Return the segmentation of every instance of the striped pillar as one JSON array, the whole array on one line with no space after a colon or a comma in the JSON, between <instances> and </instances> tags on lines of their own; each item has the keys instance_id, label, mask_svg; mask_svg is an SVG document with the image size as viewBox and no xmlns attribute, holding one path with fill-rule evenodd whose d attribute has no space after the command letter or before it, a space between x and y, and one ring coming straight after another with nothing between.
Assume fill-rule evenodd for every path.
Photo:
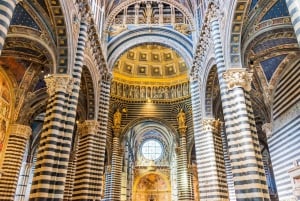
<instances>
[{"instance_id":1,"label":"striped pillar","mask_svg":"<svg viewBox=\"0 0 300 201\"><path fill-rule=\"evenodd\" d=\"M80 88L85 45L87 40L87 35L88 19L83 15L80 25L79 37L78 37L74 68L72 70L72 78L68 75L55 75L45 78L48 88L49 98L46 110L46 116L44 122L39 149L37 157L36 168L31 190L30 201L47 200L63 200L65 184L67 175L68 163L70 155L73 133L75 122L77 106Z\"/></svg>"},{"instance_id":2,"label":"striped pillar","mask_svg":"<svg viewBox=\"0 0 300 201\"><path fill-rule=\"evenodd\" d=\"M75 171L77 159L76 161L76 151L72 151L70 155L69 161L68 164L67 176L66 178L64 194L64 200L72 200L72 199L74 184Z\"/></svg>"},{"instance_id":3,"label":"striped pillar","mask_svg":"<svg viewBox=\"0 0 300 201\"><path fill-rule=\"evenodd\" d=\"M17 0L1 0L0 3L0 57L2 52L2 51L5 41L9 27L13 14L15 8L17 3Z\"/></svg>"},{"instance_id":4,"label":"striped pillar","mask_svg":"<svg viewBox=\"0 0 300 201\"><path fill-rule=\"evenodd\" d=\"M100 200L101 192L101 183L102 173L100 170L100 166L102 166L101 154L99 150L101 146L101 141L97 133L98 127L98 122L94 120L88 120L79 125L80 132L78 149L77 156L77 162L75 174L75 178L73 196L72 200Z\"/></svg>"},{"instance_id":5,"label":"striped pillar","mask_svg":"<svg viewBox=\"0 0 300 201\"><path fill-rule=\"evenodd\" d=\"M192 185L188 172L188 167L187 152L186 133L187 127L185 126L186 127L181 127L179 128L180 140L179 151L180 149L178 156L177 174L178 196L178 201L189 201L193 200Z\"/></svg>"},{"instance_id":6,"label":"striped pillar","mask_svg":"<svg viewBox=\"0 0 300 201\"><path fill-rule=\"evenodd\" d=\"M122 170L122 158L120 146L120 140L119 138L121 131L120 127L116 126L115 125L113 129L114 133L112 148L112 156L111 173L110 178L111 176L110 184L111 188L107 195L105 195L105 201L119 201L121 200L121 196Z\"/></svg>"},{"instance_id":7,"label":"striped pillar","mask_svg":"<svg viewBox=\"0 0 300 201\"><path fill-rule=\"evenodd\" d=\"M231 165L230 160L228 153L228 146L227 137L225 131L225 127L224 122L220 122L221 124L220 128L222 141L223 147L224 162L225 166L226 176L228 189L229 199L231 201L236 201L235 191L234 187L234 183L233 178Z\"/></svg>"},{"instance_id":8,"label":"striped pillar","mask_svg":"<svg viewBox=\"0 0 300 201\"><path fill-rule=\"evenodd\" d=\"M225 121L229 155L231 163L232 171L233 175L235 192L237 201L247 200L270 200L263 167L261 157L260 149L253 116L251 113L251 102L246 95L248 90L251 90L251 80L248 73L244 69L236 70L238 69L230 70L225 73L226 68L224 58L219 21L215 14L213 9L212 12L213 16L210 20L211 26L211 34L213 39L215 55L217 67L223 111Z\"/></svg>"},{"instance_id":9,"label":"striped pillar","mask_svg":"<svg viewBox=\"0 0 300 201\"><path fill-rule=\"evenodd\" d=\"M34 176L32 183L30 199L31 201L46 200L62 200L63 198L64 188L67 171L74 125L67 117L67 107L66 103L69 103L70 94L72 93L73 79L68 75L63 75L57 74L45 78L48 88L49 97L42 131L36 160Z\"/></svg>"},{"instance_id":10,"label":"striped pillar","mask_svg":"<svg viewBox=\"0 0 300 201\"><path fill-rule=\"evenodd\" d=\"M198 177L199 177L200 200L212 200L217 201L228 200L228 189L227 185L225 168L223 155L222 140L220 132L220 122L217 120L209 118L204 118L201 123L202 128L201 132L201 136L199 140L199 146L201 147L198 151L199 156L197 158Z\"/></svg>"},{"instance_id":11,"label":"striped pillar","mask_svg":"<svg viewBox=\"0 0 300 201\"><path fill-rule=\"evenodd\" d=\"M300 1L298 0L286 0L286 1L291 18L293 26L294 26L295 32L299 45L300 45Z\"/></svg>"},{"instance_id":12,"label":"striped pillar","mask_svg":"<svg viewBox=\"0 0 300 201\"><path fill-rule=\"evenodd\" d=\"M7 149L6 149L3 163L2 167L3 173L2 171L2 176L0 180L0 200L7 201L14 201L15 195L19 175L23 160L23 156L26 148L27 141L32 131L30 127L28 126L17 124L11 124L9 131L10 135L8 140Z\"/></svg>"}]
</instances>

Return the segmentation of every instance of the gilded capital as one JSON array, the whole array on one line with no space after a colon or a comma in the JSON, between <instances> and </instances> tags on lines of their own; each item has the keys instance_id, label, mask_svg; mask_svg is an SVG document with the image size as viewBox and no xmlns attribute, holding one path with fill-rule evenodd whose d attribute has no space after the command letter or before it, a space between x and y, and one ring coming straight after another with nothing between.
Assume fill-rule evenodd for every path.
<instances>
[{"instance_id":1,"label":"gilded capital","mask_svg":"<svg viewBox=\"0 0 300 201\"><path fill-rule=\"evenodd\" d=\"M47 91L50 96L54 95L56 91L64 92L70 94L72 93L73 84L74 84L73 78L69 75L63 74L65 75L55 74L54 75L50 75L45 77L44 79L46 83L47 87Z\"/></svg>"},{"instance_id":2,"label":"gilded capital","mask_svg":"<svg viewBox=\"0 0 300 201\"><path fill-rule=\"evenodd\" d=\"M244 89L245 91L249 91L251 90L251 86L252 78L253 73L245 71L247 70L243 68L230 68L232 69L228 69L223 75L223 77L227 83L228 87L228 90L231 90L235 88L240 87Z\"/></svg>"},{"instance_id":3,"label":"gilded capital","mask_svg":"<svg viewBox=\"0 0 300 201\"><path fill-rule=\"evenodd\" d=\"M217 131L217 133L220 129L221 123L220 121L213 118L205 118L207 119L203 119L202 122L203 130L208 131Z\"/></svg>"},{"instance_id":4,"label":"gilded capital","mask_svg":"<svg viewBox=\"0 0 300 201\"><path fill-rule=\"evenodd\" d=\"M96 134L98 129L98 122L95 120L87 120L83 122L84 123L79 124L79 130L81 135L83 136L89 134Z\"/></svg>"},{"instance_id":5,"label":"gilded capital","mask_svg":"<svg viewBox=\"0 0 300 201\"><path fill-rule=\"evenodd\" d=\"M23 138L28 139L32 132L32 130L30 126L19 124L11 124L10 127L10 133L13 134L21 136L19 137L25 137Z\"/></svg>"}]
</instances>

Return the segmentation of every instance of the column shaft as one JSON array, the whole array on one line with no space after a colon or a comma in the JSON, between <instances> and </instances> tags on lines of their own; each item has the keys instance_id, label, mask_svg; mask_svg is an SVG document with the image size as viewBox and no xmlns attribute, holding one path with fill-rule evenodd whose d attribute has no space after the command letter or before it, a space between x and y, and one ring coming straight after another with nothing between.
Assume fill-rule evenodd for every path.
<instances>
[{"instance_id":1,"label":"column shaft","mask_svg":"<svg viewBox=\"0 0 300 201\"><path fill-rule=\"evenodd\" d=\"M122 169L122 159L120 151L120 144L118 136L113 138L112 157L111 176L111 192L110 196L108 200L111 201L120 201L121 195L121 187Z\"/></svg>"},{"instance_id":2,"label":"column shaft","mask_svg":"<svg viewBox=\"0 0 300 201\"><path fill-rule=\"evenodd\" d=\"M87 30L88 22L84 15L81 21L75 59L75 64L72 73L72 78L65 76L63 78L58 75L48 78L48 84L52 85L48 91L50 95L46 111L46 116L44 122L39 149L38 151L35 174L32 185L30 201L41 200L63 200L64 191L67 174L68 164L70 153L77 108L78 99L79 95L84 54L85 45L87 40Z\"/></svg>"},{"instance_id":3,"label":"column shaft","mask_svg":"<svg viewBox=\"0 0 300 201\"><path fill-rule=\"evenodd\" d=\"M0 200L7 201L13 201L15 197L15 193L17 188L17 184L19 175L23 160L23 156L26 148L27 141L31 133L31 128L28 126L16 124L11 124L9 132L10 133L7 146L5 153L3 165L3 174L0 180Z\"/></svg>"},{"instance_id":4,"label":"column shaft","mask_svg":"<svg viewBox=\"0 0 300 201\"><path fill-rule=\"evenodd\" d=\"M197 163L199 182L200 196L200 200L214 200L219 201L224 200L228 200L228 191L226 177L224 161L223 154L222 141L220 133L220 124L218 120L212 119L202 119L202 126L201 137L199 137L200 148L199 148L197 153L200 154L197 158Z\"/></svg>"},{"instance_id":5,"label":"column shaft","mask_svg":"<svg viewBox=\"0 0 300 201\"><path fill-rule=\"evenodd\" d=\"M0 57L4 46L5 40L13 14L14 10L16 6L17 0L7 0L3 1L0 1L0 11L1 9L0 16Z\"/></svg>"},{"instance_id":6,"label":"column shaft","mask_svg":"<svg viewBox=\"0 0 300 201\"><path fill-rule=\"evenodd\" d=\"M77 162L75 176L75 180L73 196L73 200L100 200L101 192L101 183L102 173L99 168L104 164L102 164L101 153L98 151L101 146L101 141L97 133L98 123L97 121L89 120L91 121L86 121L80 125L80 130L79 145L77 155Z\"/></svg>"},{"instance_id":7,"label":"column shaft","mask_svg":"<svg viewBox=\"0 0 300 201\"><path fill-rule=\"evenodd\" d=\"M181 201L191 201L195 198L193 198L192 187L191 179L188 177L190 176L188 173L188 166L186 142L186 137L185 135L180 137L180 149L178 159L177 181L178 185L178 200Z\"/></svg>"},{"instance_id":8,"label":"column shaft","mask_svg":"<svg viewBox=\"0 0 300 201\"><path fill-rule=\"evenodd\" d=\"M263 167L261 164L261 155L255 125L254 119L251 113L249 113L251 108L251 102L245 95L243 88L240 86L231 88L228 92L227 81L223 76L225 69L224 55L222 45L220 29L218 18L213 18L211 21L211 27L217 66L223 111L225 121L229 152L232 168L236 197L238 201L248 199L265 200L269 200L269 196L264 173Z\"/></svg>"},{"instance_id":9,"label":"column shaft","mask_svg":"<svg viewBox=\"0 0 300 201\"><path fill-rule=\"evenodd\" d=\"M289 12L291 17L292 23L294 27L296 36L298 41L299 46L300 44L300 2L297 0L286 0L286 3L288 7Z\"/></svg>"}]
</instances>

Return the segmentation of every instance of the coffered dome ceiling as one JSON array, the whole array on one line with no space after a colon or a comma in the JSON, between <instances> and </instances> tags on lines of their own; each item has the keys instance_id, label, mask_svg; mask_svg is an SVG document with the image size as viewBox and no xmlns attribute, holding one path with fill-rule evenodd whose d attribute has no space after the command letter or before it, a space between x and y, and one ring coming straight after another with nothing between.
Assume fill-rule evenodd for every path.
<instances>
[{"instance_id":1,"label":"coffered dome ceiling","mask_svg":"<svg viewBox=\"0 0 300 201\"><path fill-rule=\"evenodd\" d=\"M144 44L146 45L139 46L129 50L122 55L116 63L113 70L115 79L119 79L138 82L169 82L173 83L187 80L187 74L188 70L185 61L173 50L169 48L159 45L153 44Z\"/></svg>"}]
</instances>

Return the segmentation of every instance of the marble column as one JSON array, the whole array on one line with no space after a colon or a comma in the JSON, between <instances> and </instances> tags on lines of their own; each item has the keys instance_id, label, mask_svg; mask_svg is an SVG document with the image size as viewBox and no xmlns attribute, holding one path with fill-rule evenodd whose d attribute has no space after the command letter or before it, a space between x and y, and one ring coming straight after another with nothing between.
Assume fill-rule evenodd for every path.
<instances>
[{"instance_id":1,"label":"marble column","mask_svg":"<svg viewBox=\"0 0 300 201\"><path fill-rule=\"evenodd\" d=\"M178 156L177 173L178 196L178 201L191 201L194 199L192 190L193 190L191 181L188 169L187 148L187 141L186 137L187 127L185 126L180 126L179 128L180 140Z\"/></svg>"},{"instance_id":2,"label":"marble column","mask_svg":"<svg viewBox=\"0 0 300 201\"><path fill-rule=\"evenodd\" d=\"M286 0L286 2L291 18L292 23L294 27L296 36L298 41L299 46L300 44L300 1L298 0Z\"/></svg>"},{"instance_id":3,"label":"marble column","mask_svg":"<svg viewBox=\"0 0 300 201\"><path fill-rule=\"evenodd\" d=\"M9 133L10 133L2 167L2 176L0 180L0 200L7 201L13 201L15 198L15 194L17 187L18 179L23 160L23 158L29 136L30 136L32 131L30 127L25 125L17 124L12 124L9 129Z\"/></svg>"},{"instance_id":4,"label":"marble column","mask_svg":"<svg viewBox=\"0 0 300 201\"><path fill-rule=\"evenodd\" d=\"M77 156L77 162L76 166L74 187L73 196L72 200L80 200L84 201L93 200L100 200L101 192L101 183L102 173L100 169L102 159L99 150L101 146L101 141L97 133L98 129L98 122L94 120L87 120L79 125L80 132L79 140Z\"/></svg>"},{"instance_id":5,"label":"marble column","mask_svg":"<svg viewBox=\"0 0 300 201\"><path fill-rule=\"evenodd\" d=\"M10 24L17 2L17 0L5 0L0 1L0 57L2 52L7 34Z\"/></svg>"},{"instance_id":6,"label":"marble column","mask_svg":"<svg viewBox=\"0 0 300 201\"><path fill-rule=\"evenodd\" d=\"M212 118L203 118L201 124L202 129L201 132L201 136L199 140L199 145L197 157L197 163L199 183L199 188L200 200L210 200L219 201L228 200L228 191L223 153L221 133L220 132L220 121Z\"/></svg>"},{"instance_id":7,"label":"marble column","mask_svg":"<svg viewBox=\"0 0 300 201\"><path fill-rule=\"evenodd\" d=\"M235 192L237 201L240 201L248 199L257 200L270 200L264 172L262 159L255 123L249 92L251 89L251 78L252 74L247 72L244 68L232 69L226 70L220 27L218 8L212 4L209 9L209 20L214 47L221 96L223 112L225 122L229 154L233 175Z\"/></svg>"}]
</instances>

